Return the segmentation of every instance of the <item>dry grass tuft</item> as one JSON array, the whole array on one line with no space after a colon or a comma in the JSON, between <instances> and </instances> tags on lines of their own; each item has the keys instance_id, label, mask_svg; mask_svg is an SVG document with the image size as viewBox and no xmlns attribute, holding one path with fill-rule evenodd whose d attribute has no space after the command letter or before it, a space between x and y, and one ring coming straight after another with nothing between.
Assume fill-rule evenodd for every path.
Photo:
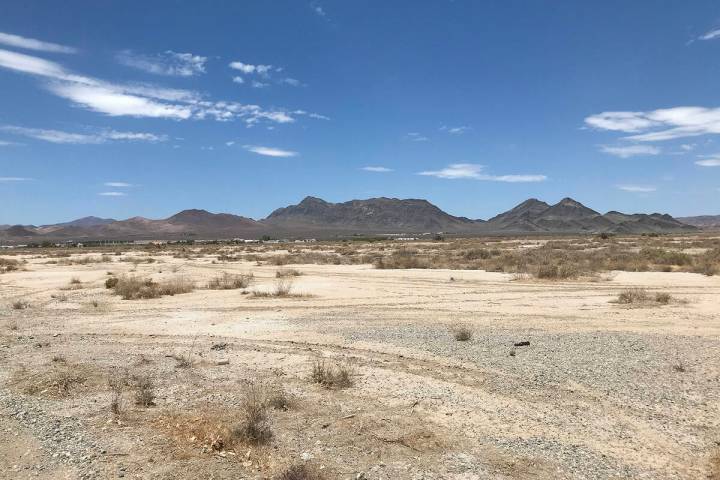
<instances>
[{"instance_id":1,"label":"dry grass tuft","mask_svg":"<svg viewBox=\"0 0 720 480\"><path fill-rule=\"evenodd\" d=\"M24 310L30 308L31 305L26 301L22 300L16 300L18 301L14 301L11 305L12 310Z\"/></svg>"},{"instance_id":2,"label":"dry grass tuft","mask_svg":"<svg viewBox=\"0 0 720 480\"><path fill-rule=\"evenodd\" d=\"M132 377L132 383L135 391L134 394L134 400L136 405L144 407L147 407L155 405L154 401L155 399L154 384L152 380L149 376L142 375Z\"/></svg>"},{"instance_id":3,"label":"dry grass tuft","mask_svg":"<svg viewBox=\"0 0 720 480\"><path fill-rule=\"evenodd\" d=\"M246 288L249 286L253 279L253 274L230 274L225 272L221 275L210 280L208 284L208 289L220 290L224 290Z\"/></svg>"},{"instance_id":4,"label":"dry grass tuft","mask_svg":"<svg viewBox=\"0 0 720 480\"><path fill-rule=\"evenodd\" d=\"M352 377L353 373L350 367L342 364L334 367L326 365L325 361L317 361L313 364L311 376L312 381L328 389L342 389L351 387L354 383Z\"/></svg>"},{"instance_id":5,"label":"dry grass tuft","mask_svg":"<svg viewBox=\"0 0 720 480\"><path fill-rule=\"evenodd\" d=\"M250 445L261 445L269 443L273 436L273 434L270 424L267 409L267 393L265 387L259 384L250 384L244 392L243 413L241 421L232 428L231 433L232 443L237 442Z\"/></svg>"},{"instance_id":6,"label":"dry grass tuft","mask_svg":"<svg viewBox=\"0 0 720 480\"><path fill-rule=\"evenodd\" d=\"M189 293L193 291L195 287L193 282L183 277L179 277L161 282L156 282L150 278L130 277L120 277L113 288L114 293L121 296L125 300L148 299L158 298L162 296L172 296L178 294Z\"/></svg>"},{"instance_id":7,"label":"dry grass tuft","mask_svg":"<svg viewBox=\"0 0 720 480\"><path fill-rule=\"evenodd\" d=\"M616 303L627 305L667 305L674 301L674 299L670 294L663 292L659 292L653 295L650 294L646 289L640 288L630 288L621 292L618 296Z\"/></svg>"},{"instance_id":8,"label":"dry grass tuft","mask_svg":"<svg viewBox=\"0 0 720 480\"><path fill-rule=\"evenodd\" d=\"M617 299L617 303L624 304L639 304L646 303L650 300L650 296L646 290L642 288L630 288L623 291L619 294Z\"/></svg>"},{"instance_id":9,"label":"dry grass tuft","mask_svg":"<svg viewBox=\"0 0 720 480\"><path fill-rule=\"evenodd\" d=\"M305 464L296 464L289 467L274 478L277 480L323 480L325 477L320 474L317 470Z\"/></svg>"},{"instance_id":10,"label":"dry grass tuft","mask_svg":"<svg viewBox=\"0 0 720 480\"><path fill-rule=\"evenodd\" d=\"M473 333L472 329L468 325L462 324L458 324L451 327L451 332L455 340L463 342L471 340Z\"/></svg>"},{"instance_id":11,"label":"dry grass tuft","mask_svg":"<svg viewBox=\"0 0 720 480\"><path fill-rule=\"evenodd\" d=\"M293 277L301 276L302 272L296 269L288 268L284 268L282 269L278 269L275 274L276 278Z\"/></svg>"},{"instance_id":12,"label":"dry grass tuft","mask_svg":"<svg viewBox=\"0 0 720 480\"><path fill-rule=\"evenodd\" d=\"M720 448L710 457L710 467L709 480L720 480Z\"/></svg>"},{"instance_id":13,"label":"dry grass tuft","mask_svg":"<svg viewBox=\"0 0 720 480\"><path fill-rule=\"evenodd\" d=\"M0 274L19 270L20 266L20 262L14 259L0 258Z\"/></svg>"}]
</instances>

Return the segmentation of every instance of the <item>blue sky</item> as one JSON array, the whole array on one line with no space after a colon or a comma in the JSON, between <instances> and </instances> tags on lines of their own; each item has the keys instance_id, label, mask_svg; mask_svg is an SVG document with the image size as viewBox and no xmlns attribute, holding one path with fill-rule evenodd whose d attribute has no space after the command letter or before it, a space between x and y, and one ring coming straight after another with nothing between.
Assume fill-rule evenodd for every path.
<instances>
[{"instance_id":1,"label":"blue sky","mask_svg":"<svg viewBox=\"0 0 720 480\"><path fill-rule=\"evenodd\" d=\"M720 214L720 103L716 85L720 67L720 5L710 1L472 1L288 1L184 2L88 1L52 2L25 0L0 5L0 223L45 224L91 215L120 218L138 215L161 219L187 207L259 217L311 194L333 202L378 196L427 199L453 214L485 219L533 196L553 203L568 195L600 211L667 212L675 215Z\"/></svg>"}]
</instances>

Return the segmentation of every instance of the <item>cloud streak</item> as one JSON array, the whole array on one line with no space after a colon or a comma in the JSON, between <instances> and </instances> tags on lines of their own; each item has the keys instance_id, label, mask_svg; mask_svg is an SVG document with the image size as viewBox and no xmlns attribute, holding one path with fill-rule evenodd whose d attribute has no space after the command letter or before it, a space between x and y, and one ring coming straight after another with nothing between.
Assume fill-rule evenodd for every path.
<instances>
[{"instance_id":1,"label":"cloud streak","mask_svg":"<svg viewBox=\"0 0 720 480\"><path fill-rule=\"evenodd\" d=\"M223 101L210 101L199 93L186 90L165 88L147 84L117 84L86 76L76 74L66 69L60 64L37 57L0 49L0 67L17 72L39 77L45 81L44 88L53 94L68 100L74 105L109 116L119 116L165 118L177 120L198 119L213 119L219 121L241 120L249 127L262 122L281 123L291 123L297 120L289 111L275 109L267 110L257 105Z\"/></svg>"},{"instance_id":2,"label":"cloud streak","mask_svg":"<svg viewBox=\"0 0 720 480\"><path fill-rule=\"evenodd\" d=\"M124 192L116 191L105 191L107 192L102 192L98 193L99 196L114 197L122 197L128 195Z\"/></svg>"},{"instance_id":3,"label":"cloud streak","mask_svg":"<svg viewBox=\"0 0 720 480\"><path fill-rule=\"evenodd\" d=\"M245 145L242 147L249 151L260 155L274 157L294 157L299 155L297 152L270 147L251 145Z\"/></svg>"},{"instance_id":4,"label":"cloud streak","mask_svg":"<svg viewBox=\"0 0 720 480\"><path fill-rule=\"evenodd\" d=\"M77 53L77 49L71 47L53 43L6 33L0 32L0 43L8 46L25 49L53 53L58 53L73 54Z\"/></svg>"},{"instance_id":5,"label":"cloud streak","mask_svg":"<svg viewBox=\"0 0 720 480\"><path fill-rule=\"evenodd\" d=\"M47 129L28 128L24 127L9 125L0 126L0 131L57 144L100 144L112 141L147 142L161 142L167 140L167 136L141 132L124 132L112 130L104 130L94 133L86 134Z\"/></svg>"},{"instance_id":6,"label":"cloud streak","mask_svg":"<svg viewBox=\"0 0 720 480\"><path fill-rule=\"evenodd\" d=\"M0 177L0 183L10 183L23 182L30 181L34 180L32 178L22 177Z\"/></svg>"},{"instance_id":7,"label":"cloud streak","mask_svg":"<svg viewBox=\"0 0 720 480\"><path fill-rule=\"evenodd\" d=\"M157 75L189 77L205 73L205 64L208 58L190 53L180 53L169 50L155 56L138 54L129 50L125 50L120 52L116 55L116 59L120 64L146 72Z\"/></svg>"},{"instance_id":8,"label":"cloud streak","mask_svg":"<svg viewBox=\"0 0 720 480\"><path fill-rule=\"evenodd\" d=\"M639 145L617 146L601 145L600 149L602 152L622 158L628 158L636 156L646 156L659 155L662 151L659 147L648 145Z\"/></svg>"},{"instance_id":9,"label":"cloud streak","mask_svg":"<svg viewBox=\"0 0 720 480\"><path fill-rule=\"evenodd\" d=\"M451 164L443 169L435 171L427 171L419 172L418 175L435 177L445 179L469 179L485 181L490 181L512 183L541 182L547 180L547 176L543 175L530 174L514 175L491 175L483 173L484 169L484 165L474 164Z\"/></svg>"},{"instance_id":10,"label":"cloud streak","mask_svg":"<svg viewBox=\"0 0 720 480\"><path fill-rule=\"evenodd\" d=\"M624 139L642 142L650 142L661 141L712 134L720 134L720 108L709 108L693 106L684 106L643 112L619 111L604 112L590 116L585 119L585 124L595 129L629 133L634 133Z\"/></svg>"},{"instance_id":11,"label":"cloud streak","mask_svg":"<svg viewBox=\"0 0 720 480\"><path fill-rule=\"evenodd\" d=\"M695 162L696 165L704 167L720 167L720 158L713 158L709 159L699 160Z\"/></svg>"},{"instance_id":12,"label":"cloud streak","mask_svg":"<svg viewBox=\"0 0 720 480\"><path fill-rule=\"evenodd\" d=\"M383 173L391 172L394 170L389 168L380 166L366 166L361 168L362 170L370 172Z\"/></svg>"},{"instance_id":13,"label":"cloud streak","mask_svg":"<svg viewBox=\"0 0 720 480\"><path fill-rule=\"evenodd\" d=\"M616 185L616 189L617 188L623 191L635 193L647 193L654 192L658 189L653 186L640 185L628 184L619 184L621 185Z\"/></svg>"}]
</instances>

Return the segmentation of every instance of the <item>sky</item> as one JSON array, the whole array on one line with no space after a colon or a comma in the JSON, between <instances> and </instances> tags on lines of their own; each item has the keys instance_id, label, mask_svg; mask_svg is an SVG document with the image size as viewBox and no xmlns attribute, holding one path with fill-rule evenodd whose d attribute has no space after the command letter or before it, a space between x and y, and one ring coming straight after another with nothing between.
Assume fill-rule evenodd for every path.
<instances>
[{"instance_id":1,"label":"sky","mask_svg":"<svg viewBox=\"0 0 720 480\"><path fill-rule=\"evenodd\" d=\"M90 215L120 219L136 216L164 218L189 207L259 218L310 195L336 202L369 197L425 198L451 214L486 219L532 197L552 203L569 196L599 211L662 212L678 216L720 213L720 5L715 1L606 0L601 2L518 0L366 0L218 1L214 2L107 0L60 2L28 0L0 3L0 224L50 224Z\"/></svg>"}]
</instances>

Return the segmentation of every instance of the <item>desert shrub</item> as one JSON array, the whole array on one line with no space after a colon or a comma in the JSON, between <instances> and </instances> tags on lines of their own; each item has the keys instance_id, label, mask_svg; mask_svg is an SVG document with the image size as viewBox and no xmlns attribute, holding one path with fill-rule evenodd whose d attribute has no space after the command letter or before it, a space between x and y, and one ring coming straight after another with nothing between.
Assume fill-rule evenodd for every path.
<instances>
[{"instance_id":1,"label":"desert shrub","mask_svg":"<svg viewBox=\"0 0 720 480\"><path fill-rule=\"evenodd\" d=\"M618 295L617 302L621 304L633 304L644 303L649 301L650 297L648 293L645 289L639 288L630 288L623 291Z\"/></svg>"},{"instance_id":2,"label":"desert shrub","mask_svg":"<svg viewBox=\"0 0 720 480\"><path fill-rule=\"evenodd\" d=\"M663 304L668 304L672 301L672 297L670 294L663 292L660 292L656 293L654 298L656 303Z\"/></svg>"},{"instance_id":3,"label":"desert shrub","mask_svg":"<svg viewBox=\"0 0 720 480\"><path fill-rule=\"evenodd\" d=\"M580 273L576 265L569 263L555 263L551 264L547 264L536 266L535 276L540 279L552 279L556 280L576 278L580 275Z\"/></svg>"},{"instance_id":4,"label":"desert shrub","mask_svg":"<svg viewBox=\"0 0 720 480\"><path fill-rule=\"evenodd\" d=\"M675 265L679 266L690 265L692 264L692 257L689 255L681 252L664 250L660 248L653 248L648 247L641 249L639 256L646 259L650 262L657 265Z\"/></svg>"},{"instance_id":5,"label":"desert shrub","mask_svg":"<svg viewBox=\"0 0 720 480\"><path fill-rule=\"evenodd\" d=\"M290 268L281 268L283 269L278 269L275 274L276 278L291 277L301 276L303 274L299 270Z\"/></svg>"},{"instance_id":6,"label":"desert shrub","mask_svg":"<svg viewBox=\"0 0 720 480\"><path fill-rule=\"evenodd\" d=\"M144 407L148 407L154 405L155 396L154 389L154 384L152 380L149 376L133 376L134 398L135 404Z\"/></svg>"},{"instance_id":7,"label":"desert shrub","mask_svg":"<svg viewBox=\"0 0 720 480\"><path fill-rule=\"evenodd\" d=\"M30 308L30 304L26 301L22 300L16 300L18 301L14 301L11 305L11 308L15 310L22 310Z\"/></svg>"},{"instance_id":8,"label":"desert shrub","mask_svg":"<svg viewBox=\"0 0 720 480\"><path fill-rule=\"evenodd\" d=\"M289 467L274 478L277 480L322 480L325 478L314 469L304 464L296 464Z\"/></svg>"},{"instance_id":9,"label":"desert shrub","mask_svg":"<svg viewBox=\"0 0 720 480\"><path fill-rule=\"evenodd\" d=\"M287 394L284 390L280 388L276 388L269 393L267 400L267 405L272 408L276 410L281 410L286 411L291 409L295 403L294 398Z\"/></svg>"},{"instance_id":10,"label":"desert shrub","mask_svg":"<svg viewBox=\"0 0 720 480\"><path fill-rule=\"evenodd\" d=\"M274 296L283 297L289 295L293 287L293 281L291 277L281 277L276 279L274 289Z\"/></svg>"},{"instance_id":11,"label":"desert shrub","mask_svg":"<svg viewBox=\"0 0 720 480\"><path fill-rule=\"evenodd\" d=\"M230 274L225 272L222 275L215 277L208 282L208 288L216 290L227 290L232 289L247 288L250 284L253 278L253 274Z\"/></svg>"},{"instance_id":12,"label":"desert shrub","mask_svg":"<svg viewBox=\"0 0 720 480\"><path fill-rule=\"evenodd\" d=\"M380 269L413 269L432 268L429 264L427 259L420 258L415 250L401 249L387 256L379 257L374 264L375 268Z\"/></svg>"},{"instance_id":13,"label":"desert shrub","mask_svg":"<svg viewBox=\"0 0 720 480\"><path fill-rule=\"evenodd\" d=\"M111 394L110 401L110 409L113 414L118 415L123 411L123 395L127 381L127 380L125 375L113 375L108 378L108 386L110 389Z\"/></svg>"},{"instance_id":14,"label":"desert shrub","mask_svg":"<svg viewBox=\"0 0 720 480\"><path fill-rule=\"evenodd\" d=\"M162 296L172 296L178 294L188 293L194 291L194 283L184 277L180 277L160 282L156 282L149 278L131 277L120 277L113 288L115 294L120 296L126 300L158 298Z\"/></svg>"},{"instance_id":15,"label":"desert shrub","mask_svg":"<svg viewBox=\"0 0 720 480\"><path fill-rule=\"evenodd\" d=\"M108 289L112 289L116 287L119 281L120 280L116 277L111 277L105 280L105 287Z\"/></svg>"},{"instance_id":16,"label":"desert shrub","mask_svg":"<svg viewBox=\"0 0 720 480\"><path fill-rule=\"evenodd\" d=\"M352 377L352 371L349 366L342 365L338 365L334 367L326 365L325 361L318 361L313 364L311 378L313 382L321 385L326 388L333 389L341 389L350 387L354 384Z\"/></svg>"},{"instance_id":17,"label":"desert shrub","mask_svg":"<svg viewBox=\"0 0 720 480\"><path fill-rule=\"evenodd\" d=\"M234 441L252 445L266 444L271 440L273 435L269 420L267 409L266 392L264 386L257 384L251 384L246 389L244 393L242 417L241 421L233 427L231 434Z\"/></svg>"},{"instance_id":18,"label":"desert shrub","mask_svg":"<svg viewBox=\"0 0 720 480\"><path fill-rule=\"evenodd\" d=\"M451 332L456 341L469 341L472 337L473 333L471 328L468 326L463 324L459 324L451 327Z\"/></svg>"},{"instance_id":19,"label":"desert shrub","mask_svg":"<svg viewBox=\"0 0 720 480\"><path fill-rule=\"evenodd\" d=\"M5 273L18 270L20 267L20 262L14 259L0 258L0 273Z\"/></svg>"}]
</instances>

